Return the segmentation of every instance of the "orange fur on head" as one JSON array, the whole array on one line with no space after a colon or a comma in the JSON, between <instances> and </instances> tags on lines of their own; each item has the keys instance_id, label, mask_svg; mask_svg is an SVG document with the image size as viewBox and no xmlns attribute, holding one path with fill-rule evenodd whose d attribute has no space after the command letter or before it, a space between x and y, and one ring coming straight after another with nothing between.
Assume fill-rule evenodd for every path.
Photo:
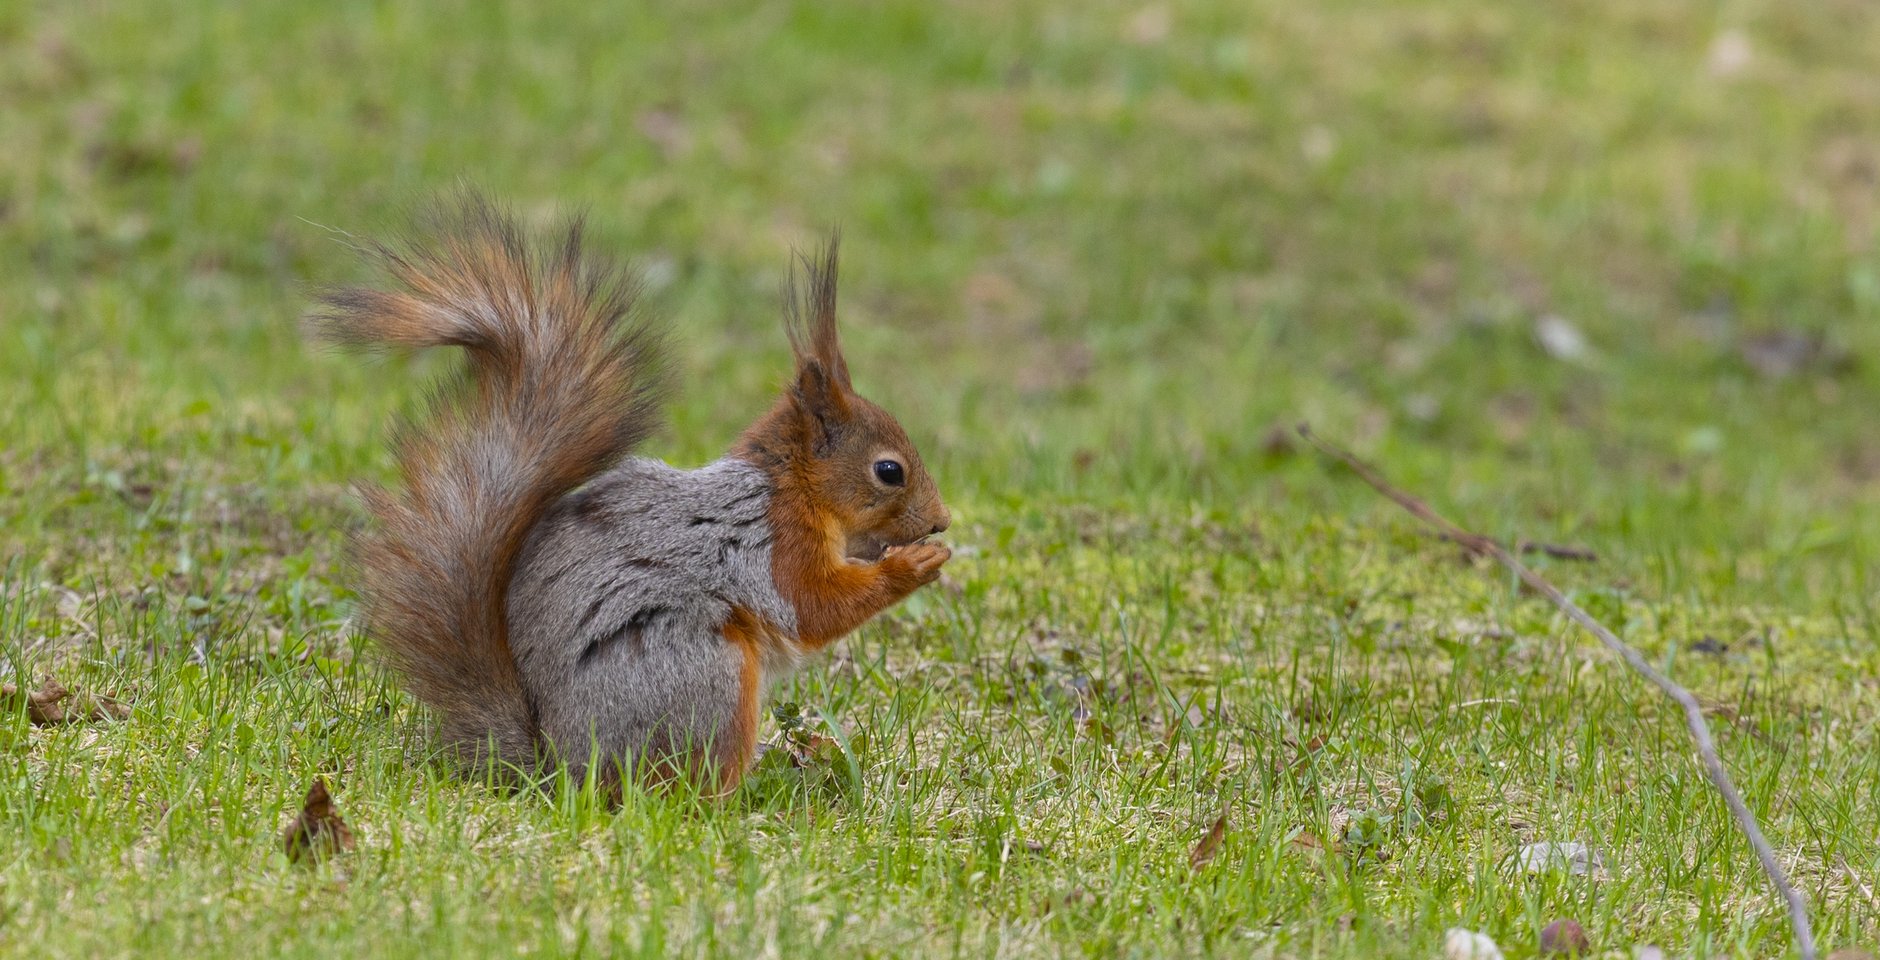
<instances>
[{"instance_id":1,"label":"orange fur on head","mask_svg":"<svg viewBox=\"0 0 1880 960\"><path fill-rule=\"evenodd\" d=\"M761 466L775 483L769 510L773 532L773 576L780 591L796 607L799 644L811 650L829 643L933 579L949 554L944 546L918 542L947 528L951 518L918 452L895 418L854 391L836 327L837 243L833 238L818 257L798 256L807 281L800 289L793 274L786 290L786 325L797 366L793 382L768 413L744 433L733 453ZM882 481L875 467L886 459L896 463L903 481L893 485Z\"/></svg>"}]
</instances>

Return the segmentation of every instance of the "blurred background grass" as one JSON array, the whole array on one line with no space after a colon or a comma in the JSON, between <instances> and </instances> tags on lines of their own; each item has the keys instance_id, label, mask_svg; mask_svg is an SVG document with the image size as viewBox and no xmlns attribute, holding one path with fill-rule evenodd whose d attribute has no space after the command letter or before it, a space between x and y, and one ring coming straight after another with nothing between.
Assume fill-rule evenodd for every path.
<instances>
[{"instance_id":1,"label":"blurred background grass","mask_svg":"<svg viewBox=\"0 0 1880 960\"><path fill-rule=\"evenodd\" d=\"M683 333L688 380L665 451L690 460L714 455L781 372L774 300L787 252L839 223L847 234L846 313L862 385L912 422L958 497L1141 497L1322 506L1316 470L1275 469L1268 428L1306 417L1388 459L1473 512L1662 545L1820 551L1865 565L1880 448L1871 426L1880 272L1874 253L1880 172L1880 26L1859 3L1314 4L604 4L13 4L0 17L7 150L0 154L0 376L23 387L0 413L12 484L87 458L214 456L233 471L276 457L330 481L377 457L365 436L410 388L408 377L331 362L296 337L308 286L358 277L344 233L383 234L413 202L468 179L537 218L585 206L605 244L640 260Z\"/></svg>"}]
</instances>

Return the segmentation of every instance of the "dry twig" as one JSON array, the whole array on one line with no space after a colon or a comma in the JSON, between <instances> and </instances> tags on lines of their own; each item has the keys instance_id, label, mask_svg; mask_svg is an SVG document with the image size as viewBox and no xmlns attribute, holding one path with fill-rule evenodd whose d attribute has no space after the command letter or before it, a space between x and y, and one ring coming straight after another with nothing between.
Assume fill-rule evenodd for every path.
<instances>
[{"instance_id":1,"label":"dry twig","mask_svg":"<svg viewBox=\"0 0 1880 960\"><path fill-rule=\"evenodd\" d=\"M1843 857L1837 857L1838 865L1844 873L1866 900L1868 904L1876 910L1880 910L1880 896L1876 895L1875 890L1869 885L1865 881Z\"/></svg>"},{"instance_id":2,"label":"dry twig","mask_svg":"<svg viewBox=\"0 0 1880 960\"><path fill-rule=\"evenodd\" d=\"M1365 461L1317 436L1308 425L1300 424L1298 434L1325 455L1343 463L1374 489L1467 550L1493 557L1623 659L1630 666L1680 705L1706 772L1751 845L1772 885L1785 899L1795 943L1803 960L1816 960L1817 951L1802 895L1788 880L1771 847L1731 779L1716 750L1699 701L1690 691L1659 672L1641 655L1495 541L1457 526L1414 496L1393 485Z\"/></svg>"},{"instance_id":3,"label":"dry twig","mask_svg":"<svg viewBox=\"0 0 1880 960\"><path fill-rule=\"evenodd\" d=\"M1540 554L1554 559L1581 562L1597 562L1598 554L1589 548L1525 540L1516 541L1513 552L1523 555ZM1448 533L1437 533L1439 539L1460 544L1470 556L1482 555L1473 541L1460 539Z\"/></svg>"}]
</instances>

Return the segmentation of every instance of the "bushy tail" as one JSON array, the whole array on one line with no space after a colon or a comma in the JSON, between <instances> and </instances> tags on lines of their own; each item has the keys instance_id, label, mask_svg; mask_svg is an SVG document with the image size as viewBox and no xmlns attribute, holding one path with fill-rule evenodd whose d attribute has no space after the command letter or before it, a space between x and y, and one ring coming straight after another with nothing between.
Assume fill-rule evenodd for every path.
<instances>
[{"instance_id":1,"label":"bushy tail","mask_svg":"<svg viewBox=\"0 0 1880 960\"><path fill-rule=\"evenodd\" d=\"M449 344L467 349L469 365L432 395L425 416L401 425L392 441L404 488L365 491L376 525L355 544L363 579L366 625L414 694L440 715L446 744L461 760L533 768L537 758L535 714L507 641L506 598L515 562L537 520L559 497L620 460L656 426L663 379L658 372L663 338L635 309L637 287L630 277L583 255L581 221L571 221L554 245L531 251L513 219L476 195L464 195L428 218L422 239L401 247L372 247L400 290L347 289L328 294L312 323L321 336L341 343L416 348Z\"/></svg>"}]
</instances>

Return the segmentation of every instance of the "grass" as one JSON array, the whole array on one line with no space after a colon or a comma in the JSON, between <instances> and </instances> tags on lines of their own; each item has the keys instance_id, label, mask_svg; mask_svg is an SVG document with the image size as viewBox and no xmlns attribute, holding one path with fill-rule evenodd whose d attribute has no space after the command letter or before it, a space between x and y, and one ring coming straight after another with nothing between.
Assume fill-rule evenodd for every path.
<instances>
[{"instance_id":1,"label":"grass","mask_svg":"<svg viewBox=\"0 0 1880 960\"><path fill-rule=\"evenodd\" d=\"M21 955L1060 955L1435 956L1447 926L1483 929L1519 958L1551 918L1577 917L1602 949L1657 942L1681 955L1781 956L1788 944L1780 910L1690 756L1676 715L1534 597L1413 528L1354 481L1271 436L1305 418L1488 533L1592 546L1598 563L1544 562L1545 572L1712 703L1722 751L1834 946L1879 944L1880 820L1878 576L1880 236L1880 24L1861 3L1277 4L820 3L57 4L29 1L0 8L0 518L0 652L10 674L121 695L135 710L126 723L34 728L18 706L0 724L0 952ZM398 225L397 210L467 177L537 218L585 204L603 245L638 258L679 331L687 386L653 452L687 464L713 457L781 382L785 356L772 305L788 247L845 228L845 315L858 385L909 424L956 512L949 589L927 591L848 639L777 694L837 722L856 748L859 790L751 790L729 802L633 795L615 812L578 790L515 798L454 780L426 758L422 718L349 633L343 535L360 520L345 483L386 474L382 427L444 360L365 365L308 348L294 329L311 286L361 277L345 238ZM277 839L315 775L327 776L359 848L317 871L287 865ZM1520 875L1509 858L1546 840L1597 846L1608 876ZM1225 809L1228 825L1211 864L1191 869L1190 852Z\"/></svg>"}]
</instances>

